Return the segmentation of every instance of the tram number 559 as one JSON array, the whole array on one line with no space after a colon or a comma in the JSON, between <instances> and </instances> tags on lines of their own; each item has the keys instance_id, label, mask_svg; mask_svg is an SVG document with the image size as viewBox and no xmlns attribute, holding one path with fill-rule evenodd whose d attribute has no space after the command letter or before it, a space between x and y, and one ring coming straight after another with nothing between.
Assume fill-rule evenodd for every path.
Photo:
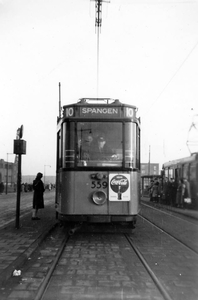
<instances>
[{"instance_id":1,"label":"tram number 559","mask_svg":"<svg viewBox=\"0 0 198 300\"><path fill-rule=\"evenodd\" d=\"M102 181L92 181L91 189L92 188L93 189L97 188L98 189L103 188L103 189L107 188L108 184L106 181L100 182Z\"/></svg>"}]
</instances>

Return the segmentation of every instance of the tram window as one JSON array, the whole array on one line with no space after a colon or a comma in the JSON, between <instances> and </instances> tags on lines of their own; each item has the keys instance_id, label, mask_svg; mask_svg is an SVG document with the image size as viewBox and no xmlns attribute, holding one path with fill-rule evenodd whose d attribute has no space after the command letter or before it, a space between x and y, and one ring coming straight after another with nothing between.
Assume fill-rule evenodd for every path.
<instances>
[{"instance_id":1,"label":"tram window","mask_svg":"<svg viewBox=\"0 0 198 300\"><path fill-rule=\"evenodd\" d=\"M169 182L172 177L173 179L173 169L169 169L169 175L168 173Z\"/></svg>"},{"instance_id":2,"label":"tram window","mask_svg":"<svg viewBox=\"0 0 198 300\"><path fill-rule=\"evenodd\" d=\"M74 135L75 137L75 132L74 127L75 129L74 122L69 122L71 123L64 123L63 126L63 167L72 167L74 166L75 158L75 140Z\"/></svg>"},{"instance_id":3,"label":"tram window","mask_svg":"<svg viewBox=\"0 0 198 300\"><path fill-rule=\"evenodd\" d=\"M135 123L127 122L125 125L125 166L127 167L131 167L135 168L139 166L137 166L136 145L137 140L136 129L136 125Z\"/></svg>"},{"instance_id":4,"label":"tram window","mask_svg":"<svg viewBox=\"0 0 198 300\"><path fill-rule=\"evenodd\" d=\"M61 132L60 130L57 134L57 168L61 168L62 167L61 152Z\"/></svg>"},{"instance_id":5,"label":"tram window","mask_svg":"<svg viewBox=\"0 0 198 300\"><path fill-rule=\"evenodd\" d=\"M183 167L183 178L184 178L188 179L189 177L189 164L185 164Z\"/></svg>"},{"instance_id":6,"label":"tram window","mask_svg":"<svg viewBox=\"0 0 198 300\"><path fill-rule=\"evenodd\" d=\"M177 173L179 178L183 178L183 170L182 166L179 166L177 169Z\"/></svg>"},{"instance_id":7,"label":"tram window","mask_svg":"<svg viewBox=\"0 0 198 300\"><path fill-rule=\"evenodd\" d=\"M77 148L78 146L77 155L77 165L80 166L122 166L123 151L122 134L122 122L79 122L77 125Z\"/></svg>"},{"instance_id":8,"label":"tram window","mask_svg":"<svg viewBox=\"0 0 198 300\"><path fill-rule=\"evenodd\" d=\"M140 169L140 129L136 124L136 133L137 131L136 138L136 168Z\"/></svg>"},{"instance_id":9,"label":"tram window","mask_svg":"<svg viewBox=\"0 0 198 300\"><path fill-rule=\"evenodd\" d=\"M189 171L190 175L189 181L190 179L190 181L194 181L196 184L197 179L196 181L196 166L198 166L194 163L193 162L190 166L190 173Z\"/></svg>"}]
</instances>

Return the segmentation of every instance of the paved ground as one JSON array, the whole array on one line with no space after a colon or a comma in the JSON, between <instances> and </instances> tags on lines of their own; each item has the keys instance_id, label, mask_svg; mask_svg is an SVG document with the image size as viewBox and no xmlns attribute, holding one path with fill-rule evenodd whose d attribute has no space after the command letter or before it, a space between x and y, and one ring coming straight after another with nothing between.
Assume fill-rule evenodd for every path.
<instances>
[{"instance_id":1,"label":"paved ground","mask_svg":"<svg viewBox=\"0 0 198 300\"><path fill-rule=\"evenodd\" d=\"M159 207L159 208L161 207L166 209L167 210L179 213L180 214L188 216L194 219L198 219L198 211L190 209L185 208L181 209L183 208L177 208L169 205L165 205L163 204L150 202L150 201L149 197L142 197L141 201L142 200L145 203L150 204L148 205Z\"/></svg>"},{"instance_id":2,"label":"paved ground","mask_svg":"<svg viewBox=\"0 0 198 300\"><path fill-rule=\"evenodd\" d=\"M0 285L5 280L12 276L14 270L18 270L21 264L25 262L31 255L47 234L51 228L57 224L55 216L54 202L55 194L54 192L47 192L45 195L45 208L39 212L40 214L41 220L37 221L31 221L32 193L24 193L21 197L21 207L20 228L16 230L15 222L16 200L16 194L0 195L0 266ZM198 218L198 212L189 211L180 209L181 213L193 215L194 218ZM177 210L171 207L168 209ZM148 201L148 198L143 199Z\"/></svg>"},{"instance_id":3,"label":"paved ground","mask_svg":"<svg viewBox=\"0 0 198 300\"><path fill-rule=\"evenodd\" d=\"M16 229L16 219L15 215L16 207L16 194L0 195L0 217L1 221L0 222L0 286L3 281L8 279L13 274L14 270L18 270L21 264L25 262L32 253L41 242L49 231L57 222L55 215L54 200L55 196L55 192L47 192L45 195L45 208L39 211L39 217L42 219L37 221L32 221L31 217L32 197L32 193L24 193L21 197L21 204L20 227L19 229Z\"/></svg>"}]
</instances>

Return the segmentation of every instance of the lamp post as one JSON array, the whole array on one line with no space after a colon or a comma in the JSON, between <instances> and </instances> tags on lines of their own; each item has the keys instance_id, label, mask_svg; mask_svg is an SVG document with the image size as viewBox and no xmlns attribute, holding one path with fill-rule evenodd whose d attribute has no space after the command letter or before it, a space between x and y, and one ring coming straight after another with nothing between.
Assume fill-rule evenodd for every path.
<instances>
[{"instance_id":1,"label":"lamp post","mask_svg":"<svg viewBox=\"0 0 198 300\"><path fill-rule=\"evenodd\" d=\"M150 177L150 144L149 146L149 156L148 169L148 174Z\"/></svg>"},{"instance_id":2,"label":"lamp post","mask_svg":"<svg viewBox=\"0 0 198 300\"><path fill-rule=\"evenodd\" d=\"M44 180L44 186L45 184L45 171L46 167L50 167L51 169L51 165L44 165L44 178L43 182Z\"/></svg>"},{"instance_id":3,"label":"lamp post","mask_svg":"<svg viewBox=\"0 0 198 300\"><path fill-rule=\"evenodd\" d=\"M8 155L14 154L12 153L7 153L7 162L6 175L6 195L8 192L8 178L9 168Z\"/></svg>"}]
</instances>

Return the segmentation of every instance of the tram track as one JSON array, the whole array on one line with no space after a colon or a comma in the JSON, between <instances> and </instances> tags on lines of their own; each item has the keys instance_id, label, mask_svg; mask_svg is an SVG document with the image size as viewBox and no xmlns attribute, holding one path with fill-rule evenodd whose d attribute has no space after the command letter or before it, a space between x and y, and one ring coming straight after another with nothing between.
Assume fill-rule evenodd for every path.
<instances>
[{"instance_id":1,"label":"tram track","mask_svg":"<svg viewBox=\"0 0 198 300\"><path fill-rule=\"evenodd\" d=\"M44 242L37 254L37 258L33 259L28 269L22 270L23 277L19 283L21 289L30 290L31 295L28 299L44 300L59 299L80 299L81 293L84 299L110 299L114 300L135 299L145 299L150 300L156 299L158 300L187 299L179 295L175 297L176 291L177 279L173 289L171 283L175 280L175 265L171 271L172 262L169 258L169 248L164 249L162 237L167 245L172 238L157 226L151 231L150 229L153 225L145 219L138 219L138 227L135 232L122 227L122 230L109 230L111 227L99 225L84 226L80 227L79 224L72 228L56 227L52 233L48 237L48 241ZM175 243L179 244L177 252L184 246L180 244L175 239L171 243L175 253ZM164 278L163 264L167 265L167 272L172 271ZM176 259L176 267L181 265L180 259L173 258L173 264ZM151 233L147 239L144 234L145 230L147 234ZM39 279L37 274L42 274L42 280ZM39 287L35 291L35 284ZM155 260L151 259L151 253ZM180 269L176 273L182 273ZM16 291L20 288L15 286ZM156 235L158 240L154 241ZM165 263L162 259L166 259ZM26 285L29 281L30 285ZM160 250L159 246L161 240Z\"/></svg>"},{"instance_id":2,"label":"tram track","mask_svg":"<svg viewBox=\"0 0 198 300\"><path fill-rule=\"evenodd\" d=\"M113 236L115 237L124 236L128 244L132 250L136 255L141 263L144 267L146 272L148 273L159 292L162 298L157 297L157 299L170 300L174 299L172 298L171 298L167 291L157 276L147 262L144 256L132 240L130 234L124 233L115 233L114 231ZM53 273L61 258L64 250L66 248L71 236L70 234L67 234L62 243L56 256L56 258L51 266L49 271L48 271L47 275L41 285L35 298L33 299L38 300L46 299L49 297L45 298L45 294L50 284L50 281L53 275ZM130 294L132 295L128 295L126 299L131 299L136 295ZM121 299L119 300L125 299L125 298L121 296L117 298L114 299ZM102 235L104 235L104 232L97 232L97 234ZM76 232L74 229L73 233L75 236ZM148 297L144 299L153 299ZM123 278L127 276L123 274ZM92 233L88 234L91 237ZM90 299L89 297L87 298L82 298L85 299ZM93 299L99 299L97 297ZM71 229L69 232L72 233ZM74 299L72 298L66 298L69 299ZM85 235L87 235L87 234L86 232ZM109 298L112 299L114 298Z\"/></svg>"},{"instance_id":3,"label":"tram track","mask_svg":"<svg viewBox=\"0 0 198 300\"><path fill-rule=\"evenodd\" d=\"M197 255L198 253L198 243L197 238L198 226L198 222L193 219L181 215L171 211L165 211L159 207L154 207L150 205L143 204L141 211L138 217L147 220L151 224L176 240L185 246Z\"/></svg>"},{"instance_id":4,"label":"tram track","mask_svg":"<svg viewBox=\"0 0 198 300\"><path fill-rule=\"evenodd\" d=\"M146 202L142 201L141 203L141 207L144 207L151 208L154 210L160 211L162 213L167 215L172 216L183 221L188 222L192 224L196 224L198 223L197 214L195 211L191 211L187 210L187 214L185 209L178 209L175 207L168 206L162 205L158 203Z\"/></svg>"},{"instance_id":5,"label":"tram track","mask_svg":"<svg viewBox=\"0 0 198 300\"><path fill-rule=\"evenodd\" d=\"M151 268L142 254L128 235L126 233L126 238L133 249L137 255L147 271L151 277L155 284L158 289L163 297L163 299L168 300L172 300L172 299L166 290L163 285L158 278Z\"/></svg>"},{"instance_id":6,"label":"tram track","mask_svg":"<svg viewBox=\"0 0 198 300\"><path fill-rule=\"evenodd\" d=\"M193 252L194 254L198 255L198 251L195 249L194 249L188 245L180 239L173 235L169 232L152 222L148 219L142 216L138 216L141 218L145 220L153 226L158 229L162 231L170 237L185 247L189 250Z\"/></svg>"},{"instance_id":7,"label":"tram track","mask_svg":"<svg viewBox=\"0 0 198 300\"><path fill-rule=\"evenodd\" d=\"M36 295L35 300L41 300L45 292L50 281L52 275L64 250L69 239L71 235L67 234L60 247L55 259L52 264L47 274L38 291Z\"/></svg>"}]
</instances>

